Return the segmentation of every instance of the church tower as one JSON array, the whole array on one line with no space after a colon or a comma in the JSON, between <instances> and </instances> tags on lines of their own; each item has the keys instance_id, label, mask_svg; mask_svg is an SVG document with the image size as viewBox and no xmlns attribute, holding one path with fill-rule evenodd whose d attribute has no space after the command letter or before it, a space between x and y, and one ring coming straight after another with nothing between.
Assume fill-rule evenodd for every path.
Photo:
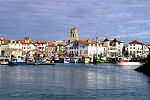
<instances>
[{"instance_id":1,"label":"church tower","mask_svg":"<svg viewBox=\"0 0 150 100\"><path fill-rule=\"evenodd\" d=\"M76 28L72 28L70 34L70 42L72 42L76 40L78 40L78 32Z\"/></svg>"}]
</instances>

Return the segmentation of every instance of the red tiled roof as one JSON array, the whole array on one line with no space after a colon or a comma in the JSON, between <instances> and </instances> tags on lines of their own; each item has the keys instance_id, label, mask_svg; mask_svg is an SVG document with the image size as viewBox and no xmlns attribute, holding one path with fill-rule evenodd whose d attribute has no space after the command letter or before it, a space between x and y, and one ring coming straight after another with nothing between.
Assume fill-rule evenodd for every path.
<instances>
[{"instance_id":1,"label":"red tiled roof","mask_svg":"<svg viewBox=\"0 0 150 100\"><path fill-rule=\"evenodd\" d=\"M37 41L31 41L31 43L36 44L39 42Z\"/></svg>"},{"instance_id":2,"label":"red tiled roof","mask_svg":"<svg viewBox=\"0 0 150 100\"><path fill-rule=\"evenodd\" d=\"M19 43L26 44L31 44L29 43L28 43L23 40L17 40L21 42Z\"/></svg>"},{"instance_id":3,"label":"red tiled roof","mask_svg":"<svg viewBox=\"0 0 150 100\"><path fill-rule=\"evenodd\" d=\"M143 44L139 42L140 41L135 40L133 41L132 41L128 44Z\"/></svg>"},{"instance_id":4,"label":"red tiled roof","mask_svg":"<svg viewBox=\"0 0 150 100\"><path fill-rule=\"evenodd\" d=\"M38 44L46 44L46 42L38 42Z\"/></svg>"},{"instance_id":5,"label":"red tiled roof","mask_svg":"<svg viewBox=\"0 0 150 100\"><path fill-rule=\"evenodd\" d=\"M60 44L57 45L60 46L64 46L66 45Z\"/></svg>"},{"instance_id":6,"label":"red tiled roof","mask_svg":"<svg viewBox=\"0 0 150 100\"><path fill-rule=\"evenodd\" d=\"M0 38L0 41L4 40L2 39L4 38Z\"/></svg>"},{"instance_id":7,"label":"red tiled roof","mask_svg":"<svg viewBox=\"0 0 150 100\"><path fill-rule=\"evenodd\" d=\"M3 40L5 45L9 44L10 42L10 40Z\"/></svg>"},{"instance_id":8,"label":"red tiled roof","mask_svg":"<svg viewBox=\"0 0 150 100\"><path fill-rule=\"evenodd\" d=\"M52 43L48 44L49 47L53 47L56 46Z\"/></svg>"},{"instance_id":9,"label":"red tiled roof","mask_svg":"<svg viewBox=\"0 0 150 100\"><path fill-rule=\"evenodd\" d=\"M84 44L88 45L89 43L87 41L81 40L75 40L77 41Z\"/></svg>"}]
</instances>

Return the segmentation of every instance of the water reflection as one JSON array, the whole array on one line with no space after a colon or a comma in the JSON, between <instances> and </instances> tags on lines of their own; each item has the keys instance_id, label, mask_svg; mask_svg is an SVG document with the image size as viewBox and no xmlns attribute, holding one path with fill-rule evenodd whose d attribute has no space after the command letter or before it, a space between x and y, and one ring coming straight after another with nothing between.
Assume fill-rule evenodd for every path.
<instances>
[{"instance_id":1,"label":"water reflection","mask_svg":"<svg viewBox=\"0 0 150 100\"><path fill-rule=\"evenodd\" d=\"M120 66L121 68L126 69L135 69L141 66Z\"/></svg>"},{"instance_id":2,"label":"water reflection","mask_svg":"<svg viewBox=\"0 0 150 100\"><path fill-rule=\"evenodd\" d=\"M150 98L149 93L150 95L150 89L149 91L150 86L149 83L150 79L146 76L141 73L137 72L133 70L133 66L119 66L112 64L91 65L77 64L58 64L55 66L16 66L12 67L6 66L0 66L0 98L3 97L3 99L7 99L8 96L10 100L11 99L14 98L20 100L21 97L28 99L42 99L43 97L46 99L52 99L54 100L61 99L75 100L80 99L87 100L103 98L105 100L115 100L119 97L122 97L119 99L127 99L129 98L136 99L136 97L141 98L141 100L144 98ZM140 95L141 97L138 96Z\"/></svg>"}]
</instances>

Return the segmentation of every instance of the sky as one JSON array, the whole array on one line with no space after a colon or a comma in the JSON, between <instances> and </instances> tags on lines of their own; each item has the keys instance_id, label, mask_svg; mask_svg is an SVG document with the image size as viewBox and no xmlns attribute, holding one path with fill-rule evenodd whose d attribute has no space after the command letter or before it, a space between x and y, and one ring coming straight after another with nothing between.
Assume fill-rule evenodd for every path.
<instances>
[{"instance_id":1,"label":"sky","mask_svg":"<svg viewBox=\"0 0 150 100\"><path fill-rule=\"evenodd\" d=\"M7 39L21 40L26 36L32 37L32 40L38 40L42 41L46 40L50 41L63 40L70 40L70 30L75 27L78 29L79 35L79 39L86 40L90 38L94 41L98 36L100 40L104 40L106 37L109 39L117 38L117 40L122 40L127 43L133 40L138 40L144 43L150 43L150 0L0 0L0 37Z\"/></svg>"}]
</instances>

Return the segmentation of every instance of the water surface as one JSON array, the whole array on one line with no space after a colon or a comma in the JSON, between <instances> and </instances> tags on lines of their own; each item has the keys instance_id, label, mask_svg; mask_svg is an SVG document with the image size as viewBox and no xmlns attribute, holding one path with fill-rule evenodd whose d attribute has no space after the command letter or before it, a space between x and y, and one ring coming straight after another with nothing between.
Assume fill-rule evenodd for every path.
<instances>
[{"instance_id":1,"label":"water surface","mask_svg":"<svg viewBox=\"0 0 150 100\"><path fill-rule=\"evenodd\" d=\"M57 64L54 66L33 66L29 65L23 66L0 66L0 100L150 100L150 78L143 74L135 71L133 70L138 66L118 66L114 64L103 64L95 65L91 64L87 65L81 64Z\"/></svg>"}]
</instances>

